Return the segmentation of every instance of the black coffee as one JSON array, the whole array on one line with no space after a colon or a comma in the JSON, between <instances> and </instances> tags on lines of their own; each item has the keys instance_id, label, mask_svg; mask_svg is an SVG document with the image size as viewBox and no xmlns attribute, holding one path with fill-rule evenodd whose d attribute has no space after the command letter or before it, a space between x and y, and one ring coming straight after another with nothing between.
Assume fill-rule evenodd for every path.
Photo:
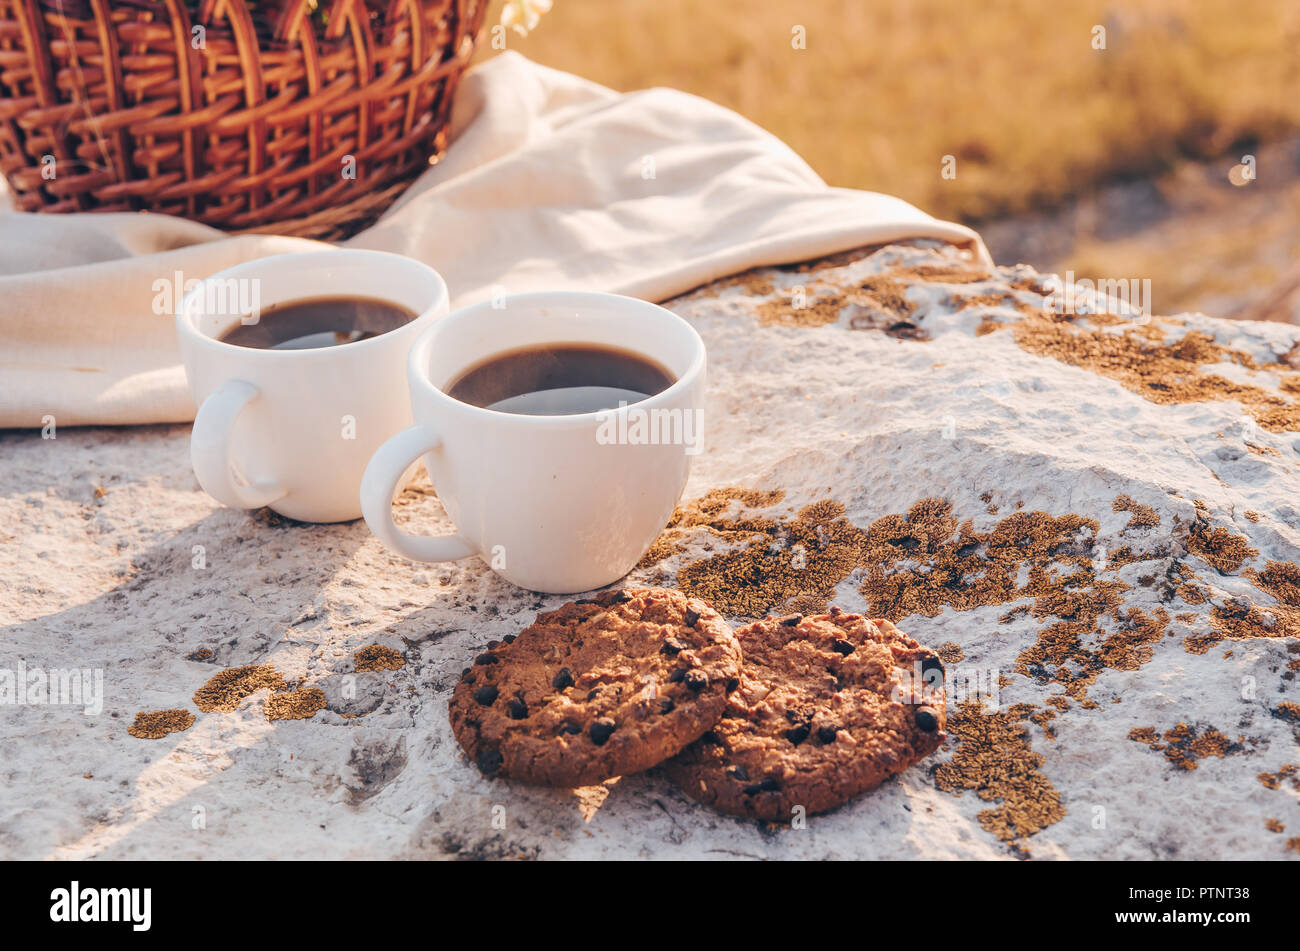
<instances>
[{"instance_id":1,"label":"black coffee","mask_svg":"<svg viewBox=\"0 0 1300 951\"><path fill-rule=\"evenodd\" d=\"M391 301L360 297L319 297L288 302L263 309L256 323L240 323L218 338L225 343L260 349L295 350L335 346L372 338L403 326L418 315Z\"/></svg>"},{"instance_id":2,"label":"black coffee","mask_svg":"<svg viewBox=\"0 0 1300 951\"><path fill-rule=\"evenodd\" d=\"M661 392L676 381L671 373L645 356L617 348L580 344L557 344L523 348L498 354L472 367L444 389L451 397L469 404L503 412L530 415L571 415L616 408L622 403L634 403Z\"/></svg>"}]
</instances>

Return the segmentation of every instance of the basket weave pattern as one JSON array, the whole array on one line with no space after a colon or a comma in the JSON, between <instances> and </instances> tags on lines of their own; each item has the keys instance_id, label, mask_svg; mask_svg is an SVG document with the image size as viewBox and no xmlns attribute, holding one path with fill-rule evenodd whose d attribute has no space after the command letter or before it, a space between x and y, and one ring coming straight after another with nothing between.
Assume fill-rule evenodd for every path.
<instances>
[{"instance_id":1,"label":"basket weave pattern","mask_svg":"<svg viewBox=\"0 0 1300 951\"><path fill-rule=\"evenodd\" d=\"M411 180L442 154L454 86L471 56L487 0L320 0L315 10L310 0L0 0L0 164L19 209L33 211L154 211L194 219L232 232L263 231L328 239L346 237L372 222Z\"/></svg>"}]
</instances>

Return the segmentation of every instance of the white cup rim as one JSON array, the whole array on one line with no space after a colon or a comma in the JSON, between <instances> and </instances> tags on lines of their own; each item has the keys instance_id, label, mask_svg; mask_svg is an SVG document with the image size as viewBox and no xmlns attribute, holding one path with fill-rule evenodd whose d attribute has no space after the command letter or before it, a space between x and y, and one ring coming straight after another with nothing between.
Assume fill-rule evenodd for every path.
<instances>
[{"instance_id":1,"label":"white cup rim","mask_svg":"<svg viewBox=\"0 0 1300 951\"><path fill-rule=\"evenodd\" d=\"M647 410L671 401L694 384L704 370L706 359L705 344L694 327L678 315L660 305L637 298L604 292L584 291L542 291L510 295L505 298L506 307L562 308L568 306L578 307L595 305L654 314L656 318L677 325L691 337L694 352L687 369L667 388L642 400L619 407L576 414L538 415L514 413L477 406L454 398L430 380L427 371L429 355L439 333L447 332L459 322L474 319L485 311L500 309L491 301L485 301L463 307L447 315L435 324L424 329L412 346L408 358L408 377L413 387L419 387L446 408L498 424L557 428L607 420L612 414L625 413L630 409ZM634 345L627 348L644 356L642 349ZM504 346L497 352L506 353L509 348Z\"/></svg>"},{"instance_id":2,"label":"white cup rim","mask_svg":"<svg viewBox=\"0 0 1300 951\"><path fill-rule=\"evenodd\" d=\"M449 308L449 294L447 285L439 272L420 261L395 253L364 249L329 249L320 251L292 252L265 256L227 268L203 278L183 296L175 316L178 332L201 346L210 347L226 353L237 352L250 360L276 361L314 359L345 352L355 354L385 346L394 338L406 336L416 330L425 330L429 320ZM197 324L204 314L194 304L214 282L249 276L266 271L268 266L328 264L344 263L350 260L370 261L384 266L407 268L434 282L436 297L407 323L382 334L336 347L281 350L239 346L202 333Z\"/></svg>"}]
</instances>

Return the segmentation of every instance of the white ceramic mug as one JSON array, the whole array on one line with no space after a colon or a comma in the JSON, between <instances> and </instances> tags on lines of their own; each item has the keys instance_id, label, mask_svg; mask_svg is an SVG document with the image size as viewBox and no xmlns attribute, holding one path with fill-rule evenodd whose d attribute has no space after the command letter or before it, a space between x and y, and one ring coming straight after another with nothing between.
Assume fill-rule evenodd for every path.
<instances>
[{"instance_id":1,"label":"white ceramic mug","mask_svg":"<svg viewBox=\"0 0 1300 951\"><path fill-rule=\"evenodd\" d=\"M400 255L364 250L333 250L272 256L233 267L203 280L185 294L176 317L180 348L192 397L199 407L191 436L191 460L199 483L207 493L228 506L248 509L268 506L286 517L309 522L338 522L360 517L359 489L364 469L378 446L413 421L403 370L410 347L419 334L447 313L449 297L445 283L432 268ZM293 350L256 349L227 343L217 339L242 321L251 300L261 310L289 301L332 296L370 297L398 304L418 315L411 322L378 336L336 346Z\"/></svg>"},{"instance_id":2,"label":"white ceramic mug","mask_svg":"<svg viewBox=\"0 0 1300 951\"><path fill-rule=\"evenodd\" d=\"M640 300L602 293L554 292L519 295L458 310L425 331L411 350L407 370L415 424L383 444L367 468L361 486L362 511L371 530L388 547L416 561L446 561L478 554L504 578L524 588L547 593L569 593L597 588L619 579L633 567L666 524L684 488L693 455L699 451L706 362L703 342L693 327L666 309ZM674 384L649 398L611 411L562 416L521 415L482 408L453 399L444 390L466 370L497 354L524 347L568 343L616 347L649 357L675 376ZM404 470L422 457L437 494L458 531L450 536L414 536L397 529L390 505Z\"/></svg>"}]
</instances>

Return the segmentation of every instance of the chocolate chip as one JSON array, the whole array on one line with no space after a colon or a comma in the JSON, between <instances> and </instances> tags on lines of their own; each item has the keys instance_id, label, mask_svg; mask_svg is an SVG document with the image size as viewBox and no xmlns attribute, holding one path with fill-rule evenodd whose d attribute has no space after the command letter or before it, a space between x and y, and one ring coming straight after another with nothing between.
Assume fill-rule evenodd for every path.
<instances>
[{"instance_id":1,"label":"chocolate chip","mask_svg":"<svg viewBox=\"0 0 1300 951\"><path fill-rule=\"evenodd\" d=\"M512 634L506 634L502 639L505 644L512 644L516 638L516 635Z\"/></svg>"},{"instance_id":2,"label":"chocolate chip","mask_svg":"<svg viewBox=\"0 0 1300 951\"><path fill-rule=\"evenodd\" d=\"M477 759L477 764L480 770L486 775L490 776L495 774L500 768L503 763L503 757L499 750L492 748L483 748L479 753Z\"/></svg>"},{"instance_id":3,"label":"chocolate chip","mask_svg":"<svg viewBox=\"0 0 1300 951\"><path fill-rule=\"evenodd\" d=\"M670 656L674 656L684 650L689 648L688 644L676 638L667 638L661 646L660 653Z\"/></svg>"},{"instance_id":4,"label":"chocolate chip","mask_svg":"<svg viewBox=\"0 0 1300 951\"><path fill-rule=\"evenodd\" d=\"M480 705L489 706L495 702L498 697L498 690L496 686L489 684L477 689L473 694L474 698Z\"/></svg>"},{"instance_id":5,"label":"chocolate chip","mask_svg":"<svg viewBox=\"0 0 1300 951\"><path fill-rule=\"evenodd\" d=\"M599 688L595 688L590 691L587 695L586 699L588 702L592 701L596 698L599 693Z\"/></svg>"},{"instance_id":6,"label":"chocolate chip","mask_svg":"<svg viewBox=\"0 0 1300 951\"><path fill-rule=\"evenodd\" d=\"M487 647L489 650L493 650L500 646L500 641L496 640L488 641Z\"/></svg>"},{"instance_id":7,"label":"chocolate chip","mask_svg":"<svg viewBox=\"0 0 1300 951\"><path fill-rule=\"evenodd\" d=\"M785 714L786 720L792 724L810 724L816 711L815 705L809 704L798 704L790 707L786 709Z\"/></svg>"},{"instance_id":8,"label":"chocolate chip","mask_svg":"<svg viewBox=\"0 0 1300 951\"><path fill-rule=\"evenodd\" d=\"M484 653L475 658L475 665L482 666L494 664L498 663L498 659L495 655L488 653Z\"/></svg>"},{"instance_id":9,"label":"chocolate chip","mask_svg":"<svg viewBox=\"0 0 1300 951\"><path fill-rule=\"evenodd\" d=\"M562 667L555 675L552 680L552 688L560 690L573 686L575 682L571 670L567 667Z\"/></svg>"},{"instance_id":10,"label":"chocolate chip","mask_svg":"<svg viewBox=\"0 0 1300 951\"><path fill-rule=\"evenodd\" d=\"M678 668L669 673L669 682L674 683L681 682L685 677L689 669L690 668Z\"/></svg>"},{"instance_id":11,"label":"chocolate chip","mask_svg":"<svg viewBox=\"0 0 1300 951\"><path fill-rule=\"evenodd\" d=\"M704 690L708 685L708 677L702 671L696 670L689 670L684 677L684 682L688 689L697 692Z\"/></svg>"},{"instance_id":12,"label":"chocolate chip","mask_svg":"<svg viewBox=\"0 0 1300 951\"><path fill-rule=\"evenodd\" d=\"M785 731L784 735L787 740L796 746L803 742L809 736L810 730L809 726L805 724L801 724Z\"/></svg>"},{"instance_id":13,"label":"chocolate chip","mask_svg":"<svg viewBox=\"0 0 1300 951\"><path fill-rule=\"evenodd\" d=\"M470 668L465 668L461 674L461 681L467 683L472 683L475 679Z\"/></svg>"},{"instance_id":14,"label":"chocolate chip","mask_svg":"<svg viewBox=\"0 0 1300 951\"><path fill-rule=\"evenodd\" d=\"M803 619L803 614L792 614L780 618L779 623L783 626L797 626Z\"/></svg>"},{"instance_id":15,"label":"chocolate chip","mask_svg":"<svg viewBox=\"0 0 1300 951\"><path fill-rule=\"evenodd\" d=\"M924 706L917 709L914 716L916 726L922 731L926 733L932 733L936 731L938 727L938 718L934 708Z\"/></svg>"},{"instance_id":16,"label":"chocolate chip","mask_svg":"<svg viewBox=\"0 0 1300 951\"><path fill-rule=\"evenodd\" d=\"M702 615L688 608L684 614L684 620L687 625L694 628Z\"/></svg>"},{"instance_id":17,"label":"chocolate chip","mask_svg":"<svg viewBox=\"0 0 1300 951\"><path fill-rule=\"evenodd\" d=\"M832 649L839 654L846 656L853 653L856 649L854 644L847 640L843 639L835 639L832 643Z\"/></svg>"},{"instance_id":18,"label":"chocolate chip","mask_svg":"<svg viewBox=\"0 0 1300 951\"><path fill-rule=\"evenodd\" d=\"M778 790L780 786L776 779L768 778L759 783L748 786L743 790L743 795L754 795L761 792L769 792Z\"/></svg>"},{"instance_id":19,"label":"chocolate chip","mask_svg":"<svg viewBox=\"0 0 1300 951\"><path fill-rule=\"evenodd\" d=\"M570 735L577 734L582 732L582 728L580 724L572 723L565 723L560 728L561 733Z\"/></svg>"},{"instance_id":20,"label":"chocolate chip","mask_svg":"<svg viewBox=\"0 0 1300 951\"><path fill-rule=\"evenodd\" d=\"M727 695L733 692L740 686L740 679L733 677L728 680L725 687Z\"/></svg>"},{"instance_id":21,"label":"chocolate chip","mask_svg":"<svg viewBox=\"0 0 1300 951\"><path fill-rule=\"evenodd\" d=\"M703 734L701 738L702 742L713 745L722 745L722 741L715 731L711 730Z\"/></svg>"},{"instance_id":22,"label":"chocolate chip","mask_svg":"<svg viewBox=\"0 0 1300 951\"><path fill-rule=\"evenodd\" d=\"M616 723L612 718L602 717L594 721L589 728L589 735L594 744L602 747L616 730Z\"/></svg>"},{"instance_id":23,"label":"chocolate chip","mask_svg":"<svg viewBox=\"0 0 1300 951\"><path fill-rule=\"evenodd\" d=\"M937 657L925 657L922 662L921 668L922 672L922 679L926 686L937 689L943 686L945 675L944 665Z\"/></svg>"},{"instance_id":24,"label":"chocolate chip","mask_svg":"<svg viewBox=\"0 0 1300 951\"><path fill-rule=\"evenodd\" d=\"M727 768L726 772L733 778L740 782L746 782L750 779L748 773L743 766L735 765Z\"/></svg>"},{"instance_id":25,"label":"chocolate chip","mask_svg":"<svg viewBox=\"0 0 1300 951\"><path fill-rule=\"evenodd\" d=\"M674 699L665 697L661 699L660 706L660 710L661 714L666 714L671 712L675 707Z\"/></svg>"},{"instance_id":26,"label":"chocolate chip","mask_svg":"<svg viewBox=\"0 0 1300 951\"><path fill-rule=\"evenodd\" d=\"M818 739L824 744L829 744L835 740L838 732L837 728L833 726L823 726L818 729Z\"/></svg>"},{"instance_id":27,"label":"chocolate chip","mask_svg":"<svg viewBox=\"0 0 1300 951\"><path fill-rule=\"evenodd\" d=\"M527 718L528 714L528 709L524 700L518 696L510 700L507 704L507 713L510 718L516 720L521 720Z\"/></svg>"}]
</instances>

